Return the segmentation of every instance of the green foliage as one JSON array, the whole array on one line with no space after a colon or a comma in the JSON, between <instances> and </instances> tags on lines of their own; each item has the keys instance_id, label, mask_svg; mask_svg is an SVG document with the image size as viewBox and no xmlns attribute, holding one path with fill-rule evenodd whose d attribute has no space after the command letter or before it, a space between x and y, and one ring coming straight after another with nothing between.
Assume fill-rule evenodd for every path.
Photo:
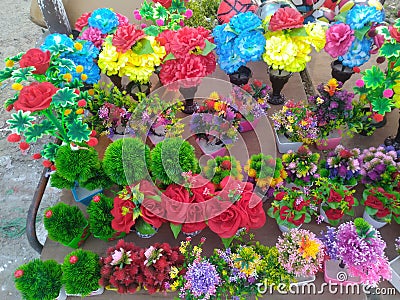
<instances>
[{"instance_id":1,"label":"green foliage","mask_svg":"<svg viewBox=\"0 0 400 300\"><path fill-rule=\"evenodd\" d=\"M156 146L151 152L151 163L150 168L153 178L164 184L179 183L183 182L183 177L181 173L191 171L195 174L199 167L198 161L195 155L194 148L190 143L180 138L166 138L165 140L156 145Z\"/></svg>"},{"instance_id":2,"label":"green foliage","mask_svg":"<svg viewBox=\"0 0 400 300\"><path fill-rule=\"evenodd\" d=\"M64 203L60 202L54 206L47 208L44 213L44 218L43 222L45 227L48 232L48 236L53 240L61 243L65 245L70 243L73 239L81 235L84 229L88 223L83 214L81 210L76 206L70 206Z\"/></svg>"},{"instance_id":3,"label":"green foliage","mask_svg":"<svg viewBox=\"0 0 400 300\"><path fill-rule=\"evenodd\" d=\"M103 160L104 171L110 178L115 183L123 186L137 182L148 177L148 171L147 167L150 162L150 151L148 146L144 144L142 140L138 138L125 138L123 139L119 139L110 144L106 149Z\"/></svg>"},{"instance_id":4,"label":"green foliage","mask_svg":"<svg viewBox=\"0 0 400 300\"><path fill-rule=\"evenodd\" d=\"M14 279L16 289L22 294L22 298L26 300L54 300L59 294L62 284L61 280L62 274L61 265L54 260L42 261L38 258L20 266L19 267L16 272L19 270L23 272L23 275Z\"/></svg>"},{"instance_id":5,"label":"green foliage","mask_svg":"<svg viewBox=\"0 0 400 300\"><path fill-rule=\"evenodd\" d=\"M91 231L95 237L110 237L117 232L111 227L111 221L115 218L111 215L111 211L113 208L114 203L113 199L106 196L102 194L99 194L100 200L97 202L93 201L92 200L87 208L87 212L89 215L90 232Z\"/></svg>"},{"instance_id":6,"label":"green foliage","mask_svg":"<svg viewBox=\"0 0 400 300\"><path fill-rule=\"evenodd\" d=\"M74 120L66 126L68 130L67 135L70 139L70 140L81 143L88 140L88 138L91 132L91 130L89 130L88 125L80 120Z\"/></svg>"},{"instance_id":7,"label":"green foliage","mask_svg":"<svg viewBox=\"0 0 400 300\"><path fill-rule=\"evenodd\" d=\"M71 189L74 187L75 183L74 181L70 181L60 176L58 172L55 172L51 174L50 181L51 186L60 189Z\"/></svg>"},{"instance_id":8,"label":"green foliage","mask_svg":"<svg viewBox=\"0 0 400 300\"><path fill-rule=\"evenodd\" d=\"M57 91L55 95L52 98L52 104L56 107L65 107L73 105L78 97L78 95L73 91L75 90L66 87Z\"/></svg>"},{"instance_id":9,"label":"green foliage","mask_svg":"<svg viewBox=\"0 0 400 300\"><path fill-rule=\"evenodd\" d=\"M231 156L226 156L222 157L218 156L213 159L209 159L207 162L207 166L203 167L204 174L206 178L211 180L211 182L215 184L219 184L225 177L230 176L235 179L241 180L243 179L242 170L240 163L235 157Z\"/></svg>"},{"instance_id":10,"label":"green foliage","mask_svg":"<svg viewBox=\"0 0 400 300\"><path fill-rule=\"evenodd\" d=\"M104 188L102 189L110 188L113 184L113 183L105 172L103 166L102 162L100 162L102 166L98 169L94 170L92 174L93 176L86 181L83 181L79 183L80 186L89 190L94 190L98 188Z\"/></svg>"},{"instance_id":11,"label":"green foliage","mask_svg":"<svg viewBox=\"0 0 400 300\"><path fill-rule=\"evenodd\" d=\"M191 27L197 27L201 26L207 29L211 30L218 25L217 14L218 8L221 0L191 0L186 3L187 8L193 10L193 16L185 21L185 25Z\"/></svg>"},{"instance_id":12,"label":"green foliage","mask_svg":"<svg viewBox=\"0 0 400 300\"><path fill-rule=\"evenodd\" d=\"M364 102L353 102L353 110L350 117L347 122L347 127L348 129L347 134L352 137L356 133L365 135L369 136L373 134L376 129L373 125L372 114L369 110L364 108Z\"/></svg>"},{"instance_id":13,"label":"green foliage","mask_svg":"<svg viewBox=\"0 0 400 300\"><path fill-rule=\"evenodd\" d=\"M17 112L12 114L10 119L6 121L10 126L9 128L16 131L19 135L20 134L33 124L32 121L36 120L35 119L34 117L29 114L32 114L28 111L29 112L23 112L21 109Z\"/></svg>"},{"instance_id":14,"label":"green foliage","mask_svg":"<svg viewBox=\"0 0 400 300\"><path fill-rule=\"evenodd\" d=\"M62 277L62 282L65 286L65 289L68 294L79 294L83 296L86 296L99 288L99 280L101 277L100 270L101 268L98 255L97 254L87 250L78 249L72 252L65 257L62 267L63 274Z\"/></svg>"}]
</instances>

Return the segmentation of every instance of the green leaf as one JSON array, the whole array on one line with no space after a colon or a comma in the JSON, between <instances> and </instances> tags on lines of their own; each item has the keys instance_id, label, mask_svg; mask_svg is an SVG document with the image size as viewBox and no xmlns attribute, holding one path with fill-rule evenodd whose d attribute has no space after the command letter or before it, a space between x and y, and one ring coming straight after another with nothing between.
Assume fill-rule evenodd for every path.
<instances>
[{"instance_id":1,"label":"green leaf","mask_svg":"<svg viewBox=\"0 0 400 300\"><path fill-rule=\"evenodd\" d=\"M365 206L366 213L371 216L375 215L376 214L378 210L373 208L369 206Z\"/></svg>"},{"instance_id":2,"label":"green leaf","mask_svg":"<svg viewBox=\"0 0 400 300\"><path fill-rule=\"evenodd\" d=\"M376 89L382 85L384 84L385 79L385 75L382 70L380 70L377 66L373 65L370 69L365 70L365 74L363 77L365 83L365 87L368 88Z\"/></svg>"},{"instance_id":3,"label":"green leaf","mask_svg":"<svg viewBox=\"0 0 400 300\"><path fill-rule=\"evenodd\" d=\"M161 19L165 20L168 16L168 12L166 8L162 6L158 6L157 8L156 6L156 11L154 17L157 19Z\"/></svg>"},{"instance_id":4,"label":"green leaf","mask_svg":"<svg viewBox=\"0 0 400 300\"><path fill-rule=\"evenodd\" d=\"M385 115L385 113L390 112L394 106L394 103L392 99L382 97L382 98L375 99L374 101L371 101L373 111L377 112L378 114Z\"/></svg>"},{"instance_id":5,"label":"green leaf","mask_svg":"<svg viewBox=\"0 0 400 300\"><path fill-rule=\"evenodd\" d=\"M12 118L6 121L10 125L10 129L16 130L17 133L20 134L28 127L32 126L32 121L36 120L35 119L34 117L30 115L32 113L28 112L24 112L20 109L17 113L13 113L11 116Z\"/></svg>"},{"instance_id":6,"label":"green leaf","mask_svg":"<svg viewBox=\"0 0 400 300\"><path fill-rule=\"evenodd\" d=\"M171 231L172 231L175 238L175 240L178 236L181 230L182 226L182 224L174 225L176 224L170 223L170 225Z\"/></svg>"},{"instance_id":7,"label":"green leaf","mask_svg":"<svg viewBox=\"0 0 400 300\"><path fill-rule=\"evenodd\" d=\"M137 220L135 224L135 230L142 234L147 235L155 234L157 232L153 227L153 226L149 224L142 219L141 218Z\"/></svg>"},{"instance_id":8,"label":"green leaf","mask_svg":"<svg viewBox=\"0 0 400 300\"><path fill-rule=\"evenodd\" d=\"M172 11L176 11L180 14L186 12L185 2L182 0L172 0L171 6L170 9Z\"/></svg>"},{"instance_id":9,"label":"green leaf","mask_svg":"<svg viewBox=\"0 0 400 300\"><path fill-rule=\"evenodd\" d=\"M227 238L221 238L221 240L223 244L225 247L226 248L228 248L232 242L235 237L234 235L233 237Z\"/></svg>"},{"instance_id":10,"label":"green leaf","mask_svg":"<svg viewBox=\"0 0 400 300\"><path fill-rule=\"evenodd\" d=\"M302 37L301 36L305 37L308 36L308 35L304 27L300 27L302 28L295 28L290 30L290 36L298 36Z\"/></svg>"},{"instance_id":11,"label":"green leaf","mask_svg":"<svg viewBox=\"0 0 400 300\"><path fill-rule=\"evenodd\" d=\"M152 36L157 36L161 31L161 30L158 26L154 25L150 25L152 26L149 26L145 28L144 27L144 31L147 35Z\"/></svg>"},{"instance_id":12,"label":"green leaf","mask_svg":"<svg viewBox=\"0 0 400 300\"><path fill-rule=\"evenodd\" d=\"M216 45L210 42L206 39L205 42L206 45L204 49L203 49L201 54L204 56L207 56L216 46Z\"/></svg>"},{"instance_id":13,"label":"green leaf","mask_svg":"<svg viewBox=\"0 0 400 300\"><path fill-rule=\"evenodd\" d=\"M60 58L62 59L57 60L58 64L59 67L63 67L69 70L70 71L71 71L75 70L76 66L74 62L72 60L64 58Z\"/></svg>"},{"instance_id":14,"label":"green leaf","mask_svg":"<svg viewBox=\"0 0 400 300\"><path fill-rule=\"evenodd\" d=\"M175 56L171 53L169 53L164 59L163 61L165 62L166 61L175 59Z\"/></svg>"},{"instance_id":15,"label":"green leaf","mask_svg":"<svg viewBox=\"0 0 400 300\"><path fill-rule=\"evenodd\" d=\"M154 53L154 51L149 40L145 38L142 39L136 42L136 44L132 47L132 51L136 54L141 55L150 54Z\"/></svg>"},{"instance_id":16,"label":"green leaf","mask_svg":"<svg viewBox=\"0 0 400 300\"><path fill-rule=\"evenodd\" d=\"M91 131L86 123L82 123L82 121L78 120L74 120L74 122L70 124L66 125L68 130L67 135L72 141L77 142L83 142L89 140L89 138Z\"/></svg>"},{"instance_id":17,"label":"green leaf","mask_svg":"<svg viewBox=\"0 0 400 300\"><path fill-rule=\"evenodd\" d=\"M12 72L17 69L14 67L7 67L2 70L0 70L0 82L1 82L8 79L12 77Z\"/></svg>"},{"instance_id":18,"label":"green leaf","mask_svg":"<svg viewBox=\"0 0 400 300\"><path fill-rule=\"evenodd\" d=\"M26 52L21 52L16 55L11 57L6 58L4 61L11 60L15 62L16 62L20 61L22 57L25 53Z\"/></svg>"},{"instance_id":19,"label":"green leaf","mask_svg":"<svg viewBox=\"0 0 400 300\"><path fill-rule=\"evenodd\" d=\"M364 26L364 27L358 30L355 30L354 34L357 39L361 41L364 38L365 34L369 31L370 27L371 26Z\"/></svg>"},{"instance_id":20,"label":"green leaf","mask_svg":"<svg viewBox=\"0 0 400 300\"><path fill-rule=\"evenodd\" d=\"M41 150L41 155L45 158L51 161L55 161L56 154L59 147L60 147L58 144L54 143L49 143L45 145L44 146L42 152Z\"/></svg>"},{"instance_id":21,"label":"green leaf","mask_svg":"<svg viewBox=\"0 0 400 300\"><path fill-rule=\"evenodd\" d=\"M397 18L394 23L394 27L397 27L395 28L400 29L400 18Z\"/></svg>"},{"instance_id":22,"label":"green leaf","mask_svg":"<svg viewBox=\"0 0 400 300\"><path fill-rule=\"evenodd\" d=\"M69 105L74 105L75 101L78 96L72 89L68 88L64 88L59 90L58 90L54 96L52 98L52 104L56 107L66 107Z\"/></svg>"},{"instance_id":23,"label":"green leaf","mask_svg":"<svg viewBox=\"0 0 400 300\"><path fill-rule=\"evenodd\" d=\"M35 69L34 67L29 67L25 68L22 68L15 70L12 72L12 76L18 84L19 83L23 81L28 81L30 76L32 76L32 71L36 70Z\"/></svg>"},{"instance_id":24,"label":"green leaf","mask_svg":"<svg viewBox=\"0 0 400 300\"><path fill-rule=\"evenodd\" d=\"M9 105L13 105L18 98L19 94L20 93L16 93L13 98L10 98L5 101L4 106L5 110Z\"/></svg>"},{"instance_id":25,"label":"green leaf","mask_svg":"<svg viewBox=\"0 0 400 300\"><path fill-rule=\"evenodd\" d=\"M385 39L389 39L390 37L390 33L388 29L388 27L384 26L380 26L378 27L377 28L377 32L385 37Z\"/></svg>"},{"instance_id":26,"label":"green leaf","mask_svg":"<svg viewBox=\"0 0 400 300\"><path fill-rule=\"evenodd\" d=\"M32 126L28 127L24 134L24 135L26 138L26 142L31 143L33 143L37 141L37 139L42 138L46 133L47 135L47 130L50 128L47 128L41 124L33 124Z\"/></svg>"},{"instance_id":27,"label":"green leaf","mask_svg":"<svg viewBox=\"0 0 400 300\"><path fill-rule=\"evenodd\" d=\"M146 19L154 20L154 8L145 0L140 10L140 15Z\"/></svg>"},{"instance_id":28,"label":"green leaf","mask_svg":"<svg viewBox=\"0 0 400 300\"><path fill-rule=\"evenodd\" d=\"M399 57L400 53L400 43L398 43L394 42L390 43L387 42L383 44L379 51L379 54L386 57L386 58L390 59L395 57Z\"/></svg>"},{"instance_id":29,"label":"green leaf","mask_svg":"<svg viewBox=\"0 0 400 300\"><path fill-rule=\"evenodd\" d=\"M337 21L339 21L343 23L346 23L346 19L347 17L348 11L344 11L346 12L343 12L337 15L337 17L336 15L334 19Z\"/></svg>"}]
</instances>

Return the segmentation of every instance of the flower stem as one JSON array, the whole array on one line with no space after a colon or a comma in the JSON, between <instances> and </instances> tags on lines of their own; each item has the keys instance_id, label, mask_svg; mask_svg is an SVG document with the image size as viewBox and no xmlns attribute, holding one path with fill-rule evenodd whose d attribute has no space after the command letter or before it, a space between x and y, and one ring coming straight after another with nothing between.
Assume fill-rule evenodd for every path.
<instances>
[{"instance_id":1,"label":"flower stem","mask_svg":"<svg viewBox=\"0 0 400 300\"><path fill-rule=\"evenodd\" d=\"M66 143L69 143L70 141L62 124L60 124L59 120L54 116L50 108L44 110L44 115L55 125L58 130L62 141Z\"/></svg>"}]
</instances>

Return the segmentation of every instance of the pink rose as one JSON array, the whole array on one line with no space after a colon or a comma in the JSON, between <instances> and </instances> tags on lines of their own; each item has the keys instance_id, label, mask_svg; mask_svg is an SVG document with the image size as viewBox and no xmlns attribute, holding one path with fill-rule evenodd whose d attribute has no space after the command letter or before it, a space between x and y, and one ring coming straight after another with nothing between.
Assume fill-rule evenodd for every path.
<instances>
[{"instance_id":1,"label":"pink rose","mask_svg":"<svg viewBox=\"0 0 400 300\"><path fill-rule=\"evenodd\" d=\"M326 44L324 48L326 52L334 58L344 55L348 50L355 38L354 36L354 32L349 25L342 23L336 24L330 27L326 32Z\"/></svg>"}]
</instances>

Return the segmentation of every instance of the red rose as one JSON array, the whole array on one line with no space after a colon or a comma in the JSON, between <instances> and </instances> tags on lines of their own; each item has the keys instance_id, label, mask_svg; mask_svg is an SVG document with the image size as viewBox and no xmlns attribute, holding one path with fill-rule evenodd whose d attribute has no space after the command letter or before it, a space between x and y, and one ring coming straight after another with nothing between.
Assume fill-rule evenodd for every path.
<instances>
[{"instance_id":1,"label":"red rose","mask_svg":"<svg viewBox=\"0 0 400 300\"><path fill-rule=\"evenodd\" d=\"M400 42L400 33L394 26L390 25L389 28L390 36L395 39L399 44Z\"/></svg>"},{"instance_id":2,"label":"red rose","mask_svg":"<svg viewBox=\"0 0 400 300\"><path fill-rule=\"evenodd\" d=\"M378 218L383 218L390 214L390 210L389 209L385 207L386 208L380 209L378 209L377 213L374 215Z\"/></svg>"},{"instance_id":3,"label":"red rose","mask_svg":"<svg viewBox=\"0 0 400 300\"><path fill-rule=\"evenodd\" d=\"M176 184L172 184L167 187L166 191L162 195L162 204L166 211L166 219L174 224L181 224L185 222L188 209L190 201L191 201L189 193L185 187Z\"/></svg>"},{"instance_id":4,"label":"red rose","mask_svg":"<svg viewBox=\"0 0 400 300\"><path fill-rule=\"evenodd\" d=\"M286 192L278 192L275 196L275 197L274 199L278 201L280 201L286 196Z\"/></svg>"},{"instance_id":5,"label":"red rose","mask_svg":"<svg viewBox=\"0 0 400 300\"><path fill-rule=\"evenodd\" d=\"M268 30L272 31L287 29L294 28L298 28L303 26L304 19L300 12L296 9L289 7L285 7L283 8L279 8L272 16L270 20L269 26Z\"/></svg>"},{"instance_id":6,"label":"red rose","mask_svg":"<svg viewBox=\"0 0 400 300\"><path fill-rule=\"evenodd\" d=\"M138 40L142 39L145 35L144 31L140 30L136 28L136 25L132 24L128 24L130 25L123 26L119 26L113 37L112 42L113 46L115 46L117 51L120 52L124 53L130 49Z\"/></svg>"},{"instance_id":7,"label":"red rose","mask_svg":"<svg viewBox=\"0 0 400 300\"><path fill-rule=\"evenodd\" d=\"M366 200L364 204L366 206L368 206L375 209L383 209L384 207L383 203L375 196L371 195L368 195Z\"/></svg>"},{"instance_id":8,"label":"red rose","mask_svg":"<svg viewBox=\"0 0 400 300\"><path fill-rule=\"evenodd\" d=\"M171 6L172 2L172 0L153 0L153 2L158 3L160 3L163 7L168 8Z\"/></svg>"},{"instance_id":9,"label":"red rose","mask_svg":"<svg viewBox=\"0 0 400 300\"><path fill-rule=\"evenodd\" d=\"M235 235L243 223L243 219L247 218L246 214L239 208L235 205L234 205L225 201L219 204L222 205L218 209L225 207L227 208L223 212L216 216L208 220L208 225L211 230L216 233L222 238L229 238Z\"/></svg>"},{"instance_id":10,"label":"red rose","mask_svg":"<svg viewBox=\"0 0 400 300\"><path fill-rule=\"evenodd\" d=\"M190 176L189 182L191 187L191 191L193 195L191 200L190 202L196 203L200 203L210 199L212 198L215 192L215 187L213 183L212 183L207 179L200 175L195 175L191 177Z\"/></svg>"},{"instance_id":11,"label":"red rose","mask_svg":"<svg viewBox=\"0 0 400 300\"><path fill-rule=\"evenodd\" d=\"M247 215L247 219L245 223L240 227L245 227L249 229L256 229L260 228L265 225L266 220L266 216L263 207L262 199L254 193L250 192L244 192L241 199L237 202L237 206L244 211ZM255 206L251 207L251 203L257 203Z\"/></svg>"},{"instance_id":12,"label":"red rose","mask_svg":"<svg viewBox=\"0 0 400 300\"><path fill-rule=\"evenodd\" d=\"M133 217L133 209L135 208L135 204L129 200L125 200L118 197L114 197L114 206L111 212L114 218L111 223L112 228L118 232L122 232L129 233L131 228L135 224L135 220Z\"/></svg>"},{"instance_id":13,"label":"red rose","mask_svg":"<svg viewBox=\"0 0 400 300\"><path fill-rule=\"evenodd\" d=\"M159 197L157 192L157 188L150 182L146 180L142 180L139 187L139 191L144 194L144 198L142 203L140 207L143 220L156 228L160 228L165 221L165 210ZM155 199L153 198L159 198L159 202Z\"/></svg>"},{"instance_id":14,"label":"red rose","mask_svg":"<svg viewBox=\"0 0 400 300\"><path fill-rule=\"evenodd\" d=\"M338 220L342 218L344 214L340 209L329 209L325 211L326 215L329 220Z\"/></svg>"},{"instance_id":15,"label":"red rose","mask_svg":"<svg viewBox=\"0 0 400 300\"><path fill-rule=\"evenodd\" d=\"M191 203L187 210L187 213L185 222L182 227L182 232L186 233L190 233L202 230L207 227L206 223L205 222L206 219L205 212L206 203L204 202L202 203Z\"/></svg>"},{"instance_id":16,"label":"red rose","mask_svg":"<svg viewBox=\"0 0 400 300\"><path fill-rule=\"evenodd\" d=\"M21 57L20 63L20 67L23 68L29 67L31 66L35 67L35 71L31 73L38 74L44 74L47 70L49 68L51 55L50 51L45 51L44 53L41 49L34 48L29 50Z\"/></svg>"},{"instance_id":17,"label":"red rose","mask_svg":"<svg viewBox=\"0 0 400 300\"><path fill-rule=\"evenodd\" d=\"M28 111L32 112L36 111L43 110L49 107L52 100L52 96L57 92L57 88L52 84L48 82L43 82L39 83L37 82L33 82L28 86L23 87L19 95L17 100L14 104L14 109L17 110Z\"/></svg>"},{"instance_id":18,"label":"red rose","mask_svg":"<svg viewBox=\"0 0 400 300\"><path fill-rule=\"evenodd\" d=\"M88 20L91 15L91 12L87 13L85 13L80 16L77 20L75 24L75 29L78 31L82 31L82 29L86 26L88 26Z\"/></svg>"},{"instance_id":19,"label":"red rose","mask_svg":"<svg viewBox=\"0 0 400 300\"><path fill-rule=\"evenodd\" d=\"M353 208L352 207L354 204L354 197L352 195L349 195L345 196L345 201L348 202L349 208Z\"/></svg>"},{"instance_id":20,"label":"red rose","mask_svg":"<svg viewBox=\"0 0 400 300\"><path fill-rule=\"evenodd\" d=\"M342 196L340 194L333 190L330 190L329 199L328 197L328 202L341 202L342 200Z\"/></svg>"},{"instance_id":21,"label":"red rose","mask_svg":"<svg viewBox=\"0 0 400 300\"><path fill-rule=\"evenodd\" d=\"M288 218L288 222L289 222L295 225L295 226L299 226L304 223L304 222L306 215L304 214L302 214L300 218L296 220L294 219L295 217L293 213L292 212Z\"/></svg>"}]
</instances>

